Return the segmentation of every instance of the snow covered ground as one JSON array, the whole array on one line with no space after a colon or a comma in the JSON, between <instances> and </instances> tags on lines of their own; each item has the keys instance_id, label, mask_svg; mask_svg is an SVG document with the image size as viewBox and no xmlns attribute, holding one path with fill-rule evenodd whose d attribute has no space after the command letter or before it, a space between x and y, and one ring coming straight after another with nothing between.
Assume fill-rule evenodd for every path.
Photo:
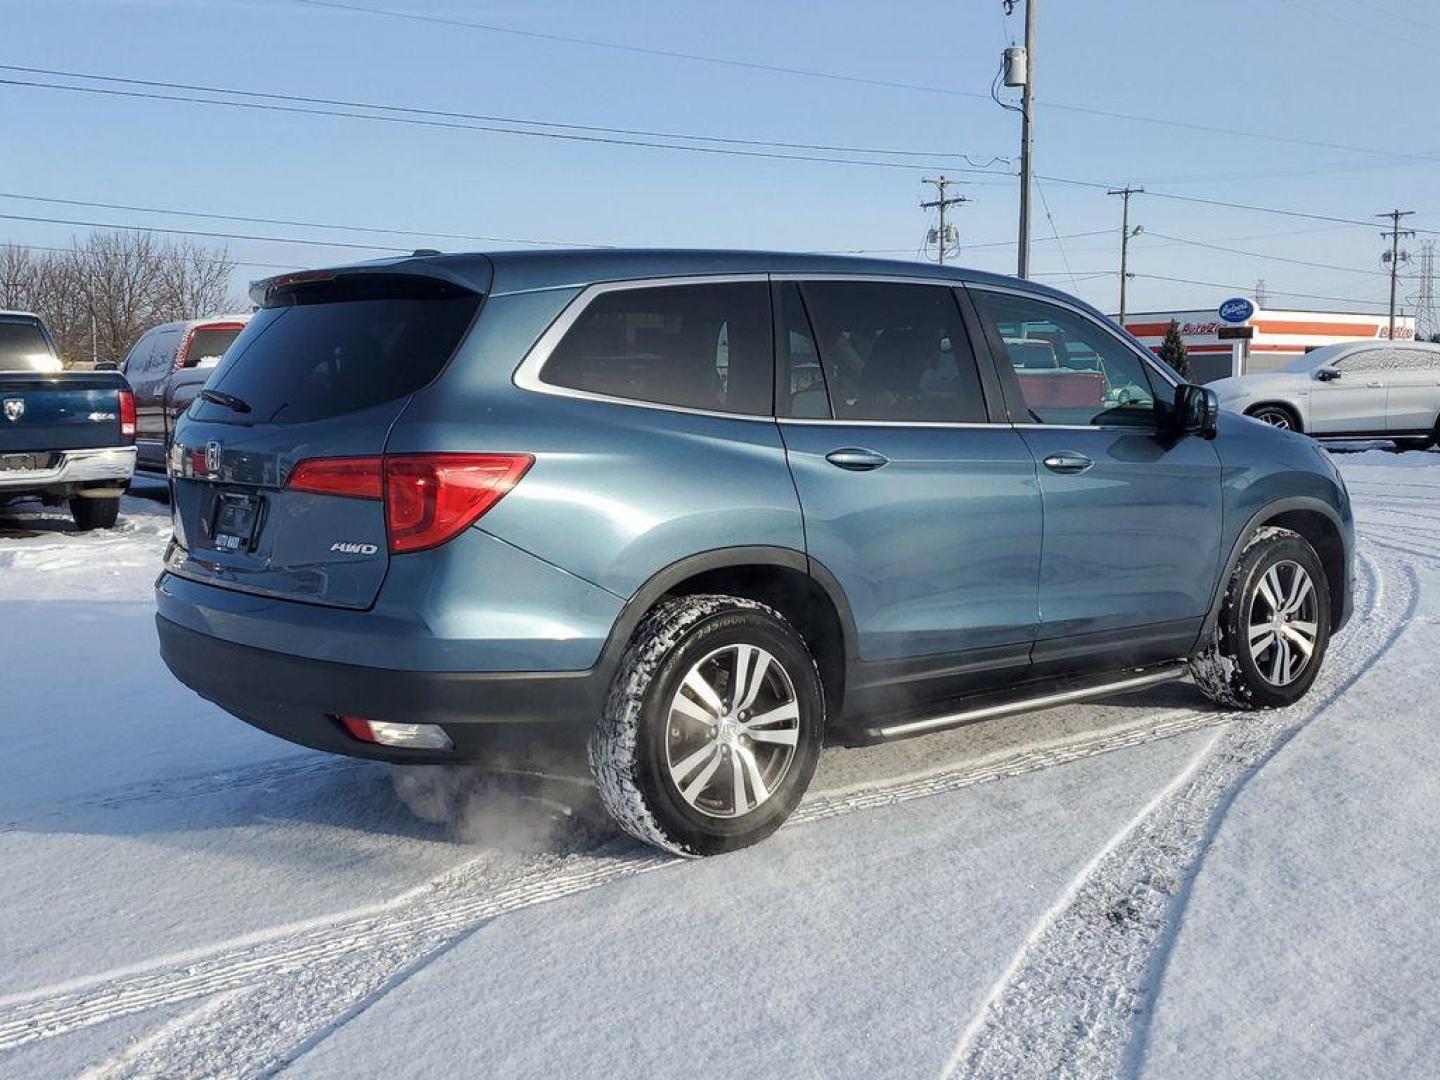
<instances>
[{"instance_id":1,"label":"snow covered ground","mask_svg":"<svg viewBox=\"0 0 1440 1080\"><path fill-rule=\"evenodd\" d=\"M126 499L120 532L76 535L60 513L0 511L0 1000L0 1076L456 1075L511 1076L1196 1076L1433 1075L1440 1067L1440 814L1440 713L1433 702L1440 620L1440 456L1360 446L1336 453L1356 500L1363 541L1357 612L1310 697L1292 709L1243 718L1212 711L1184 684L1109 703L1055 710L881 747L828 751L797 819L760 847L703 862L673 861L618 836L598 819L578 761L561 761L551 782L464 771L406 771L307 752L251 730L173 683L156 656L149 598L169 515L154 485Z\"/></svg>"}]
</instances>

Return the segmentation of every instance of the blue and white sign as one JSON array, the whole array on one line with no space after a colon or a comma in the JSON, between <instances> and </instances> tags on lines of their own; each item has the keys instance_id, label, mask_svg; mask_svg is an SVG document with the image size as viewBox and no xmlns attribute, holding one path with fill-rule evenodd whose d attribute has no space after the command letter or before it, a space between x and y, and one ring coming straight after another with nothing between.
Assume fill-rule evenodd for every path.
<instances>
[{"instance_id":1,"label":"blue and white sign","mask_svg":"<svg viewBox=\"0 0 1440 1080\"><path fill-rule=\"evenodd\" d=\"M1247 322L1255 314L1256 306L1252 301L1243 297L1233 297L1221 303L1218 309L1219 318L1227 323L1238 324Z\"/></svg>"}]
</instances>

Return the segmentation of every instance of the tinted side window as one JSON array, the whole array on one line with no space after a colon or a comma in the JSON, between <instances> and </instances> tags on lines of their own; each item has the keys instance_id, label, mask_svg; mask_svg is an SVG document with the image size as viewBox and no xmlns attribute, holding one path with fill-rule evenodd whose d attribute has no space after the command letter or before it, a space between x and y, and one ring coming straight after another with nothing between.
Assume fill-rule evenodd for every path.
<instances>
[{"instance_id":1,"label":"tinted side window","mask_svg":"<svg viewBox=\"0 0 1440 1080\"><path fill-rule=\"evenodd\" d=\"M1004 352L996 360L1008 363L1014 375L1002 371L1012 389L1018 390L1030 422L1078 425L1102 425L1153 426L1157 423L1155 393L1144 360L1094 321L1068 309L1033 298L975 289L970 294Z\"/></svg>"},{"instance_id":2,"label":"tinted side window","mask_svg":"<svg viewBox=\"0 0 1440 1080\"><path fill-rule=\"evenodd\" d=\"M731 413L768 416L772 414L773 362L769 289L765 282L731 283L641 287L603 292L592 300L548 358L541 376L546 384L644 402Z\"/></svg>"},{"instance_id":3,"label":"tinted side window","mask_svg":"<svg viewBox=\"0 0 1440 1080\"><path fill-rule=\"evenodd\" d=\"M954 296L948 287L870 282L806 282L801 289L814 328L834 416L838 419L925 422L985 422L987 418L976 364Z\"/></svg>"}]
</instances>

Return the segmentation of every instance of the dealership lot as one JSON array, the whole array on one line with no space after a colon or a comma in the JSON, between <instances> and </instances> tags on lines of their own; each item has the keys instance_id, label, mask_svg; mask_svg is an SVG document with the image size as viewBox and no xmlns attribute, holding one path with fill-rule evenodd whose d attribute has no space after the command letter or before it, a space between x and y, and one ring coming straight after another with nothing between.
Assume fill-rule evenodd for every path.
<instances>
[{"instance_id":1,"label":"dealership lot","mask_svg":"<svg viewBox=\"0 0 1440 1080\"><path fill-rule=\"evenodd\" d=\"M77 535L59 514L26 507L0 513L0 647L7 658L0 768L0 1074L213 1075L288 1069L305 1076L478 1067L493 1075L583 1074L628 1067L635 1075L753 1075L773 1070L779 1034L789 1075L1001 1074L1063 1061L1100 1075L1130 1063L1154 1075L1225 1073L1243 1053L1254 1072L1412 1073L1440 1052L1435 971L1423 959L1438 927L1424 887L1440 860L1440 828L1434 820L1440 745L1422 666L1440 642L1440 454L1337 453L1356 503L1362 554L1357 610L1313 693L1293 709L1238 718L1212 711L1183 684L1115 702L1020 716L900 744L828 752L798 817L766 845L699 863L672 860L618 836L595 813L579 762L557 760L548 781L484 771L405 771L298 750L243 726L174 683L156 657L149 592L170 526L162 489L144 481L126 499L118 532Z\"/></svg>"}]
</instances>

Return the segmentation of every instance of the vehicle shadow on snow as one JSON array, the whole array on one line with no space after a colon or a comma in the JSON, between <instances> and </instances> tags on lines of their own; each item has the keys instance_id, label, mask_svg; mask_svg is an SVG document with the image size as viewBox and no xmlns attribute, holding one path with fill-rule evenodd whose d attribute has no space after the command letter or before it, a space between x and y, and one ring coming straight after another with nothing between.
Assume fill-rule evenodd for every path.
<instances>
[{"instance_id":1,"label":"vehicle shadow on snow","mask_svg":"<svg viewBox=\"0 0 1440 1080\"><path fill-rule=\"evenodd\" d=\"M398 766L316 754L282 759L270 765L275 775L267 779L264 765L98 794L34 817L0 821L0 833L61 834L143 838L186 845L198 834L231 830L243 833L246 848L273 847L281 860L295 853L293 829L333 830L335 834L528 852L571 852L603 843L617 834L602 814L592 785L580 775L552 776L505 766Z\"/></svg>"},{"instance_id":2,"label":"vehicle shadow on snow","mask_svg":"<svg viewBox=\"0 0 1440 1080\"><path fill-rule=\"evenodd\" d=\"M483 765L400 766L308 753L230 771L158 781L142 787L97 794L31 819L0 821L0 831L144 838L180 845L193 843L196 833L237 831L237 843L282 861L312 859L294 844L294 830L333 830L334 836L485 848L511 852L568 854L609 844L620 835L601 808L580 751L497 758ZM1122 712L1140 718L1176 707L1209 713L1212 709L1191 685L1171 684L1093 704L1059 727L1060 712L1022 714L933 735L860 748L827 748L816 782L833 773L852 774L848 780L878 787L904 780L911 772L967 763L998 752L1022 752L1037 740L1084 734L1122 719Z\"/></svg>"}]
</instances>

